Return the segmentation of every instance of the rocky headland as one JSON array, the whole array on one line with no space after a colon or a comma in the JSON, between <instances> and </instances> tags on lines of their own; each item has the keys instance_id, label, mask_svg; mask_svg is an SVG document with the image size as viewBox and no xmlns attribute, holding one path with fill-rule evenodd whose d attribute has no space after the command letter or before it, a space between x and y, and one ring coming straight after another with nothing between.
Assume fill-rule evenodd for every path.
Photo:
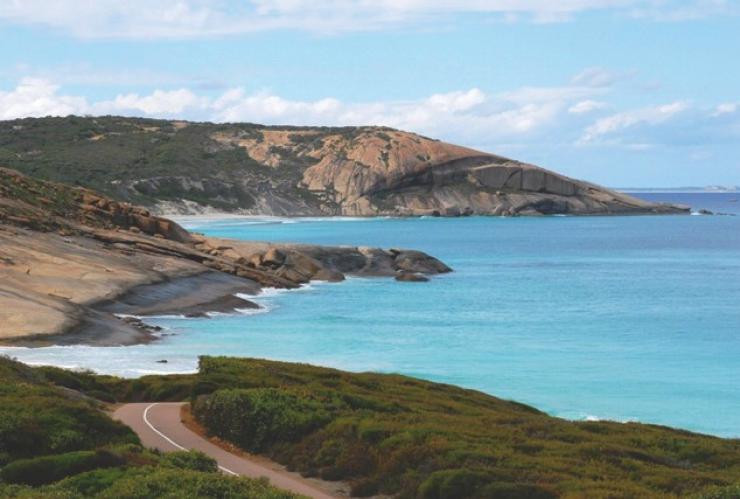
<instances>
[{"instance_id":1,"label":"rocky headland","mask_svg":"<svg viewBox=\"0 0 740 499\"><path fill-rule=\"evenodd\" d=\"M152 340L156 331L130 316L174 314L201 316L213 311L226 312L257 307L253 302L233 296L236 292L254 296L264 287L292 289L312 280L341 281L348 274L356 275L396 277L432 275L451 271L442 262L424 253L408 250L264 243L215 239L188 232L173 221L153 215L148 209L116 201L87 189L33 179L10 169L0 168L0 340L17 344L129 344Z\"/></svg>"},{"instance_id":2,"label":"rocky headland","mask_svg":"<svg viewBox=\"0 0 740 499\"><path fill-rule=\"evenodd\" d=\"M431 139L416 134L383 127L311 127L267 126L245 123L219 124L117 117L73 117L29 119L0 122L0 162L32 176L93 188L117 200L133 202L160 214L189 214L225 212L255 215L301 216L396 216L527 215L662 214L688 213L688 208L648 202L516 160Z\"/></svg>"}]
</instances>

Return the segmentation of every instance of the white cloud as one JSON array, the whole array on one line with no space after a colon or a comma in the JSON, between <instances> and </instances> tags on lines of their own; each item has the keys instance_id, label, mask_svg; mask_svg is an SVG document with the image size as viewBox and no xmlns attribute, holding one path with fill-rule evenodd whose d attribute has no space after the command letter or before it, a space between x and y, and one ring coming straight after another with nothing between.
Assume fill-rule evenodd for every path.
<instances>
[{"instance_id":1,"label":"white cloud","mask_svg":"<svg viewBox=\"0 0 740 499\"><path fill-rule=\"evenodd\" d=\"M187 89L180 89L172 91L155 90L152 94L143 97L134 93L118 96L112 101L105 101L95 104L94 109L98 112L107 112L135 111L148 115L176 115L188 110L206 109L209 105L209 99L197 96Z\"/></svg>"},{"instance_id":2,"label":"white cloud","mask_svg":"<svg viewBox=\"0 0 740 499\"><path fill-rule=\"evenodd\" d=\"M716 107L714 113L711 115L715 116L720 116L726 114L732 114L738 111L739 105L736 103L721 103Z\"/></svg>"},{"instance_id":3,"label":"white cloud","mask_svg":"<svg viewBox=\"0 0 740 499\"><path fill-rule=\"evenodd\" d=\"M567 111L572 114L587 114L606 107L605 103L588 99L590 100L586 100L580 101L573 105Z\"/></svg>"},{"instance_id":4,"label":"white cloud","mask_svg":"<svg viewBox=\"0 0 740 499\"><path fill-rule=\"evenodd\" d=\"M631 15L637 18L647 18L662 21L674 22L689 21L720 15L738 15L738 6L736 0L694 0L685 2L666 2L664 1L646 2L640 5L636 5L632 10Z\"/></svg>"},{"instance_id":5,"label":"white cloud","mask_svg":"<svg viewBox=\"0 0 740 499\"><path fill-rule=\"evenodd\" d=\"M613 72L607 69L600 67L591 67L585 69L574 76L571 81L573 85L592 87L607 87L613 84L619 77Z\"/></svg>"},{"instance_id":6,"label":"white cloud","mask_svg":"<svg viewBox=\"0 0 740 499\"><path fill-rule=\"evenodd\" d=\"M86 99L82 97L66 96L57 95L58 87L50 82L45 80L33 78L23 78L14 90L6 92L0 91L0 119L11 119L19 117L38 117L50 115L67 115L73 113L83 114L89 111Z\"/></svg>"},{"instance_id":7,"label":"white cloud","mask_svg":"<svg viewBox=\"0 0 740 499\"><path fill-rule=\"evenodd\" d=\"M0 92L0 119L34 116L81 114L107 114L221 122L246 122L270 124L334 126L381 125L410 131L452 142L492 151L529 151L577 145L605 146L637 151L644 151L659 146L703 145L715 143L736 143L740 133L740 120L737 103L724 103L710 107L700 107L683 101L620 111L604 116L603 109L615 107L605 101L609 90L605 88L567 85L559 87L525 87L496 94L477 88L435 94L414 100L394 101L348 102L331 97L312 100L295 100L267 91L250 92L240 87L228 89L216 95L187 88L154 91L148 94L126 93L107 99L92 101L80 96L69 95L51 81L37 78L24 78L12 89ZM584 116L596 115L585 131L582 124Z\"/></svg>"},{"instance_id":8,"label":"white cloud","mask_svg":"<svg viewBox=\"0 0 740 499\"><path fill-rule=\"evenodd\" d=\"M323 125L382 125L470 143L495 138L525 135L547 126L555 117L563 106L559 101L520 104L507 99L503 96L489 96L479 89L475 88L465 91L456 91L411 101L387 101L347 103L331 98L312 101L293 101L268 93L247 94L243 89L232 89L214 101L212 119L219 121L246 121L276 124Z\"/></svg>"},{"instance_id":9,"label":"white cloud","mask_svg":"<svg viewBox=\"0 0 740 499\"><path fill-rule=\"evenodd\" d=\"M95 101L64 94L57 85L46 79L22 79L15 89L0 93L0 117L7 119L30 116L81 114L114 114L226 122L244 121L271 124L314 125L384 125L472 145L490 145L497 141L515 142L533 137L557 123L560 127L568 115L567 110L585 98L599 94L604 90L576 87L526 87L497 94L489 94L478 88L436 94L415 100L397 101L346 102L330 97L313 100L292 100L268 91L251 92L239 87L226 90L217 95L199 93L191 89L156 90L149 94L125 93L109 99Z\"/></svg>"},{"instance_id":10,"label":"white cloud","mask_svg":"<svg viewBox=\"0 0 740 499\"><path fill-rule=\"evenodd\" d=\"M465 92L453 92L445 94L436 94L427 99L427 103L431 106L443 112L457 112L469 110L485 102L487 97L480 89L474 88Z\"/></svg>"},{"instance_id":11,"label":"white cloud","mask_svg":"<svg viewBox=\"0 0 740 499\"><path fill-rule=\"evenodd\" d=\"M509 22L523 19L535 22L563 22L580 13L603 10L639 17L680 20L732 12L736 9L726 0L424 0L340 0L326 1L304 0L105 0L6 0L0 3L0 19L10 23L40 25L62 30L81 37L106 38L173 38L229 35L262 31L292 29L321 33L335 33L396 28L403 26L443 23L453 14L478 14Z\"/></svg>"},{"instance_id":12,"label":"white cloud","mask_svg":"<svg viewBox=\"0 0 740 499\"><path fill-rule=\"evenodd\" d=\"M637 125L657 125L665 122L671 119L677 115L689 109L689 104L682 101L679 101L668 104L642 108L617 113L600 119L586 129L580 140L581 143L595 142L605 136L613 135L625 129L633 127Z\"/></svg>"}]
</instances>

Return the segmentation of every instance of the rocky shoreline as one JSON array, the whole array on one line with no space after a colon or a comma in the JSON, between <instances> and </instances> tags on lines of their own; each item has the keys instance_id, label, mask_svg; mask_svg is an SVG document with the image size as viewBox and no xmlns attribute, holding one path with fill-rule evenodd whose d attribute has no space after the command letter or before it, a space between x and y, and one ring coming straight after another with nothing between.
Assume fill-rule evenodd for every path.
<instances>
[{"instance_id":1,"label":"rocky shoreline","mask_svg":"<svg viewBox=\"0 0 740 499\"><path fill-rule=\"evenodd\" d=\"M55 345L125 346L151 342L161 337L161 327L149 325L145 317L162 316L207 317L211 313L235 313L240 310L260 308L256 303L237 297L234 293L258 294L260 289L254 282L215 271L207 270L198 275L167 277L160 282L135 286L127 290L120 297L106 299L90 304L76 325L58 334L26 336L0 343L13 346L37 347Z\"/></svg>"},{"instance_id":2,"label":"rocky shoreline","mask_svg":"<svg viewBox=\"0 0 740 499\"><path fill-rule=\"evenodd\" d=\"M11 319L12 311L8 298L25 294L29 299L23 301L34 306L33 312L39 319L49 315L49 309L60 313L38 332L12 334L12 320L3 320L0 329L0 343L15 346L39 346L84 344L100 346L133 345L157 340L159 332L135 317L146 316L179 315L190 317L205 317L211 312L233 313L238 310L259 308L254 302L240 298L236 294L257 295L263 287L296 288L313 280L337 282L344 280L346 274L379 277L395 277L399 280L427 280L422 274L435 274L450 271L443 263L421 252L396 250L386 251L374 248L343 248L306 245L275 245L237 241L203 239L199 244L213 246L221 260L206 259L204 263L196 263L178 256L158 254L130 243L131 248L116 248L113 252L103 244L81 238L61 237L55 234L37 234L21 229L0 227L0 243L10 233L15 240L67 254L85 244L87 250L98 249L94 257L105 259L108 273L121 275L133 269L123 267L135 262L136 280L118 283L113 275L107 285L116 289L101 295L95 290L85 291L84 277L92 270L64 269L63 261L49 269L41 260L39 267L20 260L10 244L3 244L3 252L12 265L0 264L0 274L15 274L0 286L0 319ZM29 283L34 280L51 303L45 304L31 298ZM260 282L237 270L244 263L261 278ZM75 303L76 298L69 288L75 288L87 298L81 303ZM127 239L123 231L116 236L117 241ZM50 286L56 286L61 293L56 296ZM46 277L54 283L45 286Z\"/></svg>"},{"instance_id":3,"label":"rocky shoreline","mask_svg":"<svg viewBox=\"0 0 740 499\"><path fill-rule=\"evenodd\" d=\"M396 277L400 280L422 280L423 276L452 271L445 264L427 254L412 250L263 243L210 238L188 232L173 221L152 215L147 209L113 201L88 190L33 179L0 167L0 343L33 346L56 344L128 345L155 340L157 331L129 316L178 314L204 317L209 312L228 312L243 308L254 308L257 304L235 297L236 293L256 294L265 287L292 289L314 280L337 282L349 275Z\"/></svg>"}]
</instances>

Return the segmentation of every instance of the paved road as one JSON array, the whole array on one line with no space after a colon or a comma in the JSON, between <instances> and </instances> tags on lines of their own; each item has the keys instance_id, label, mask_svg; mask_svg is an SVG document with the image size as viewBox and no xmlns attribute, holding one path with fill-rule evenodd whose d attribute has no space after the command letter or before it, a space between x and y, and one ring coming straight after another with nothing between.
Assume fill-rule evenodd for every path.
<instances>
[{"instance_id":1,"label":"paved road","mask_svg":"<svg viewBox=\"0 0 740 499\"><path fill-rule=\"evenodd\" d=\"M255 460L233 454L203 438L183 425L180 415L181 408L184 403L135 403L124 405L115 411L113 417L131 427L138 435L144 446L158 449L164 452L195 449L205 453L216 460L222 472L232 475L240 475L254 478L267 477L273 486L318 499L334 499L338 496L333 496L320 489L314 484L296 474L271 468Z\"/></svg>"}]
</instances>

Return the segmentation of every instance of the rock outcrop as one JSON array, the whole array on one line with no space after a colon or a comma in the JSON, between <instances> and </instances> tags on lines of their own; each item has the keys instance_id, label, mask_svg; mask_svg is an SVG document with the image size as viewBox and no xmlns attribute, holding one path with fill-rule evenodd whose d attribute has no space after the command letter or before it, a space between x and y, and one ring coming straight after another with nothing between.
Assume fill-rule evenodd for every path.
<instances>
[{"instance_id":1,"label":"rock outcrop","mask_svg":"<svg viewBox=\"0 0 740 499\"><path fill-rule=\"evenodd\" d=\"M117 202L82 187L70 187L62 184L39 181L11 169L0 167L0 215L4 220L42 231L56 230L87 231L92 228L105 229L126 229L135 234L142 234L189 244L192 240L188 232L173 221L153 215L147 209L124 202Z\"/></svg>"},{"instance_id":2,"label":"rock outcrop","mask_svg":"<svg viewBox=\"0 0 740 499\"><path fill-rule=\"evenodd\" d=\"M249 124L225 124L191 123L116 117L85 118L69 117L18 120L0 123L0 138L10 166L33 175L92 186L120 200L137 201L158 212L183 214L225 211L256 215L446 216L481 215L616 214L687 213L687 209L642 201L630 196L511 159L430 139L416 134L380 127L271 127ZM55 159L62 152L66 162L58 168ZM157 229L145 224L150 232Z\"/></svg>"},{"instance_id":3,"label":"rock outcrop","mask_svg":"<svg viewBox=\"0 0 740 499\"><path fill-rule=\"evenodd\" d=\"M114 314L144 315L174 313L196 316L255 307L249 300L234 297L234 293L257 294L261 287L295 288L312 280L341 281L348 274L392 277L404 270L431 275L451 271L446 265L424 253L414 251L267 243L214 239L190 233L173 221L153 215L146 209L110 199L87 189L38 180L5 168L0 168L0 339L42 337L44 342L126 344L150 340L156 332L141 323Z\"/></svg>"}]
</instances>

